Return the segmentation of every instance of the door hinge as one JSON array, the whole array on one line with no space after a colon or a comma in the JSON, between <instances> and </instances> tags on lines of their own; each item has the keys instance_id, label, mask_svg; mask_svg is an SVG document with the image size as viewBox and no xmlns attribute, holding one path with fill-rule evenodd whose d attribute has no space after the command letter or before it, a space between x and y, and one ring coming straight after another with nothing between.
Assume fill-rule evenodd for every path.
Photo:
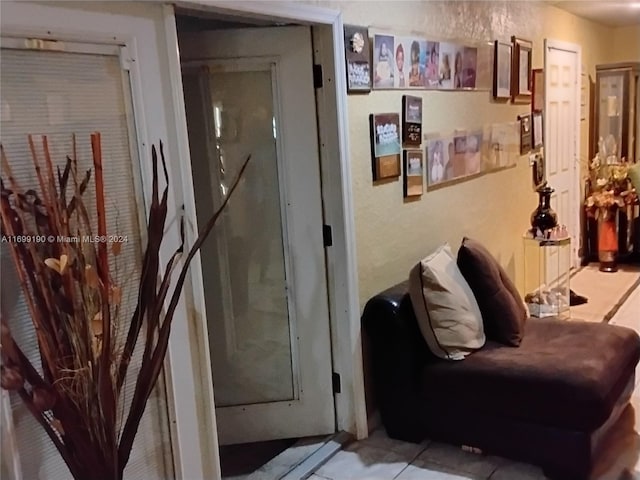
<instances>
[{"instance_id":1,"label":"door hinge","mask_svg":"<svg viewBox=\"0 0 640 480\"><path fill-rule=\"evenodd\" d=\"M341 378L340 374L336 372L332 372L332 380L333 392L334 394L339 393L341 393Z\"/></svg>"},{"instance_id":2,"label":"door hinge","mask_svg":"<svg viewBox=\"0 0 640 480\"><path fill-rule=\"evenodd\" d=\"M324 246L327 247L332 246L332 227L329 225L324 224L326 225L323 225L323 238Z\"/></svg>"},{"instance_id":3,"label":"door hinge","mask_svg":"<svg viewBox=\"0 0 640 480\"><path fill-rule=\"evenodd\" d=\"M318 64L314 64L313 67L313 76L314 88L318 89L319 88L323 87L323 71L322 66Z\"/></svg>"}]
</instances>

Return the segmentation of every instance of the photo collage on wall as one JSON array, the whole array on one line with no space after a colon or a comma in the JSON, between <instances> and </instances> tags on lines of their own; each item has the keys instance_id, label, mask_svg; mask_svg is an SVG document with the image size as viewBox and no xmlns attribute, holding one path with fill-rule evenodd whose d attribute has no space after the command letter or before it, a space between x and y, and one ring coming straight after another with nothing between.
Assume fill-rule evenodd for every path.
<instances>
[{"instance_id":1,"label":"photo collage on wall","mask_svg":"<svg viewBox=\"0 0 640 480\"><path fill-rule=\"evenodd\" d=\"M426 141L427 177L427 186L432 187L476 176L483 173L514 166L517 160L519 141L517 122L512 122L473 129L466 131L458 131L448 134L429 134Z\"/></svg>"},{"instance_id":2,"label":"photo collage on wall","mask_svg":"<svg viewBox=\"0 0 640 480\"><path fill-rule=\"evenodd\" d=\"M373 89L437 89L448 90L488 88L489 85L479 81L479 70L490 75L490 68L478 63L489 63L492 52L488 49L482 49L476 46L469 46L448 42L429 41L423 38L380 34L375 34L373 38Z\"/></svg>"}]
</instances>

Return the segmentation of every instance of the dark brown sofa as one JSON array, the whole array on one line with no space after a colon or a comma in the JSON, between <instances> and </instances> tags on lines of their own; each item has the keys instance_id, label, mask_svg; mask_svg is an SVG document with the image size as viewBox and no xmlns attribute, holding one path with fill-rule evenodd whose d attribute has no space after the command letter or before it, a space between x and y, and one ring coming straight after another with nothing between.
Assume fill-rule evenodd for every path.
<instances>
[{"instance_id":1,"label":"dark brown sofa","mask_svg":"<svg viewBox=\"0 0 640 480\"><path fill-rule=\"evenodd\" d=\"M548 476L557 480L587 479L605 434L615 422L629 401L634 385L635 366L640 358L640 338L633 330L609 325L552 319L529 319L521 345L516 348L489 341L482 349L457 362L438 359L430 353L420 332L404 282L375 296L366 304L363 314L363 326L370 343L374 389L383 424L390 438L418 442L426 438L479 448L484 452L540 465Z\"/></svg>"}]
</instances>

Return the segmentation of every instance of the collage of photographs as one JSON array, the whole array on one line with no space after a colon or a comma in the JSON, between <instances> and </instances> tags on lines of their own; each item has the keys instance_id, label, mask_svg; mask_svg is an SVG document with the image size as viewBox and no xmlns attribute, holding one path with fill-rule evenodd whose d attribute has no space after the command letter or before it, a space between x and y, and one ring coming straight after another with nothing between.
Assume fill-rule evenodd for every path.
<instances>
[{"instance_id":1,"label":"collage of photographs","mask_svg":"<svg viewBox=\"0 0 640 480\"><path fill-rule=\"evenodd\" d=\"M408 88L453 90L460 89L473 89L477 87L476 81L478 64L478 48L447 42L428 41L422 38L375 34L373 42L373 89L401 89Z\"/></svg>"},{"instance_id":2,"label":"collage of photographs","mask_svg":"<svg viewBox=\"0 0 640 480\"><path fill-rule=\"evenodd\" d=\"M422 122L422 96L402 95L402 116L396 113L376 114L371 116L373 175L374 181L402 176L405 197L420 197L424 192L423 179L428 190L493 171L515 166L520 156L542 147L542 112L520 115L516 121L481 126L462 131L423 133ZM375 33L371 47L372 60L371 81L373 89L407 89L478 90L478 78L484 78L484 69L478 74L479 48L448 42L427 41L419 38ZM499 103L510 100L516 103L530 102L534 88L531 79L531 42L513 36L512 43L493 41L493 65L491 78L493 82L493 96Z\"/></svg>"}]
</instances>

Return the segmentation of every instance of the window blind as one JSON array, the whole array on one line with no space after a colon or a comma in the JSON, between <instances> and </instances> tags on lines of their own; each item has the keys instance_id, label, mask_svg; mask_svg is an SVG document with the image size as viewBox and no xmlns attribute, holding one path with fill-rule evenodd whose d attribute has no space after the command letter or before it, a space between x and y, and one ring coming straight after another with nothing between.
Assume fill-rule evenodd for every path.
<instances>
[{"instance_id":1,"label":"window blind","mask_svg":"<svg viewBox=\"0 0 640 480\"><path fill-rule=\"evenodd\" d=\"M142 262L142 231L140 225L143 199L140 195L138 160L132 156L132 124L128 74L121 69L119 57L114 55L7 49L2 49L0 57L1 82L0 87L0 138L16 179L23 188L38 188L26 135L47 135L54 164L64 166L66 156L72 154L72 134L76 134L76 146L80 173L93 167L89 134L96 131L101 133L108 233L126 236L127 240L118 256L109 258L113 277L118 279L123 290L118 335L124 339L137 299L137 288ZM165 391L161 380L148 402L125 474L126 479L165 479L174 477ZM11 398L15 437L23 479L66 480L71 476L55 447L15 394ZM7 246L0 245L1 314L8 322L18 344L36 367L40 367L37 343L30 318ZM124 403L128 409L135 384L135 372L140 363L143 349L139 342L131 363L124 391ZM84 198L95 225L95 191L93 176ZM11 463L12 459L3 459L3 464Z\"/></svg>"}]
</instances>

